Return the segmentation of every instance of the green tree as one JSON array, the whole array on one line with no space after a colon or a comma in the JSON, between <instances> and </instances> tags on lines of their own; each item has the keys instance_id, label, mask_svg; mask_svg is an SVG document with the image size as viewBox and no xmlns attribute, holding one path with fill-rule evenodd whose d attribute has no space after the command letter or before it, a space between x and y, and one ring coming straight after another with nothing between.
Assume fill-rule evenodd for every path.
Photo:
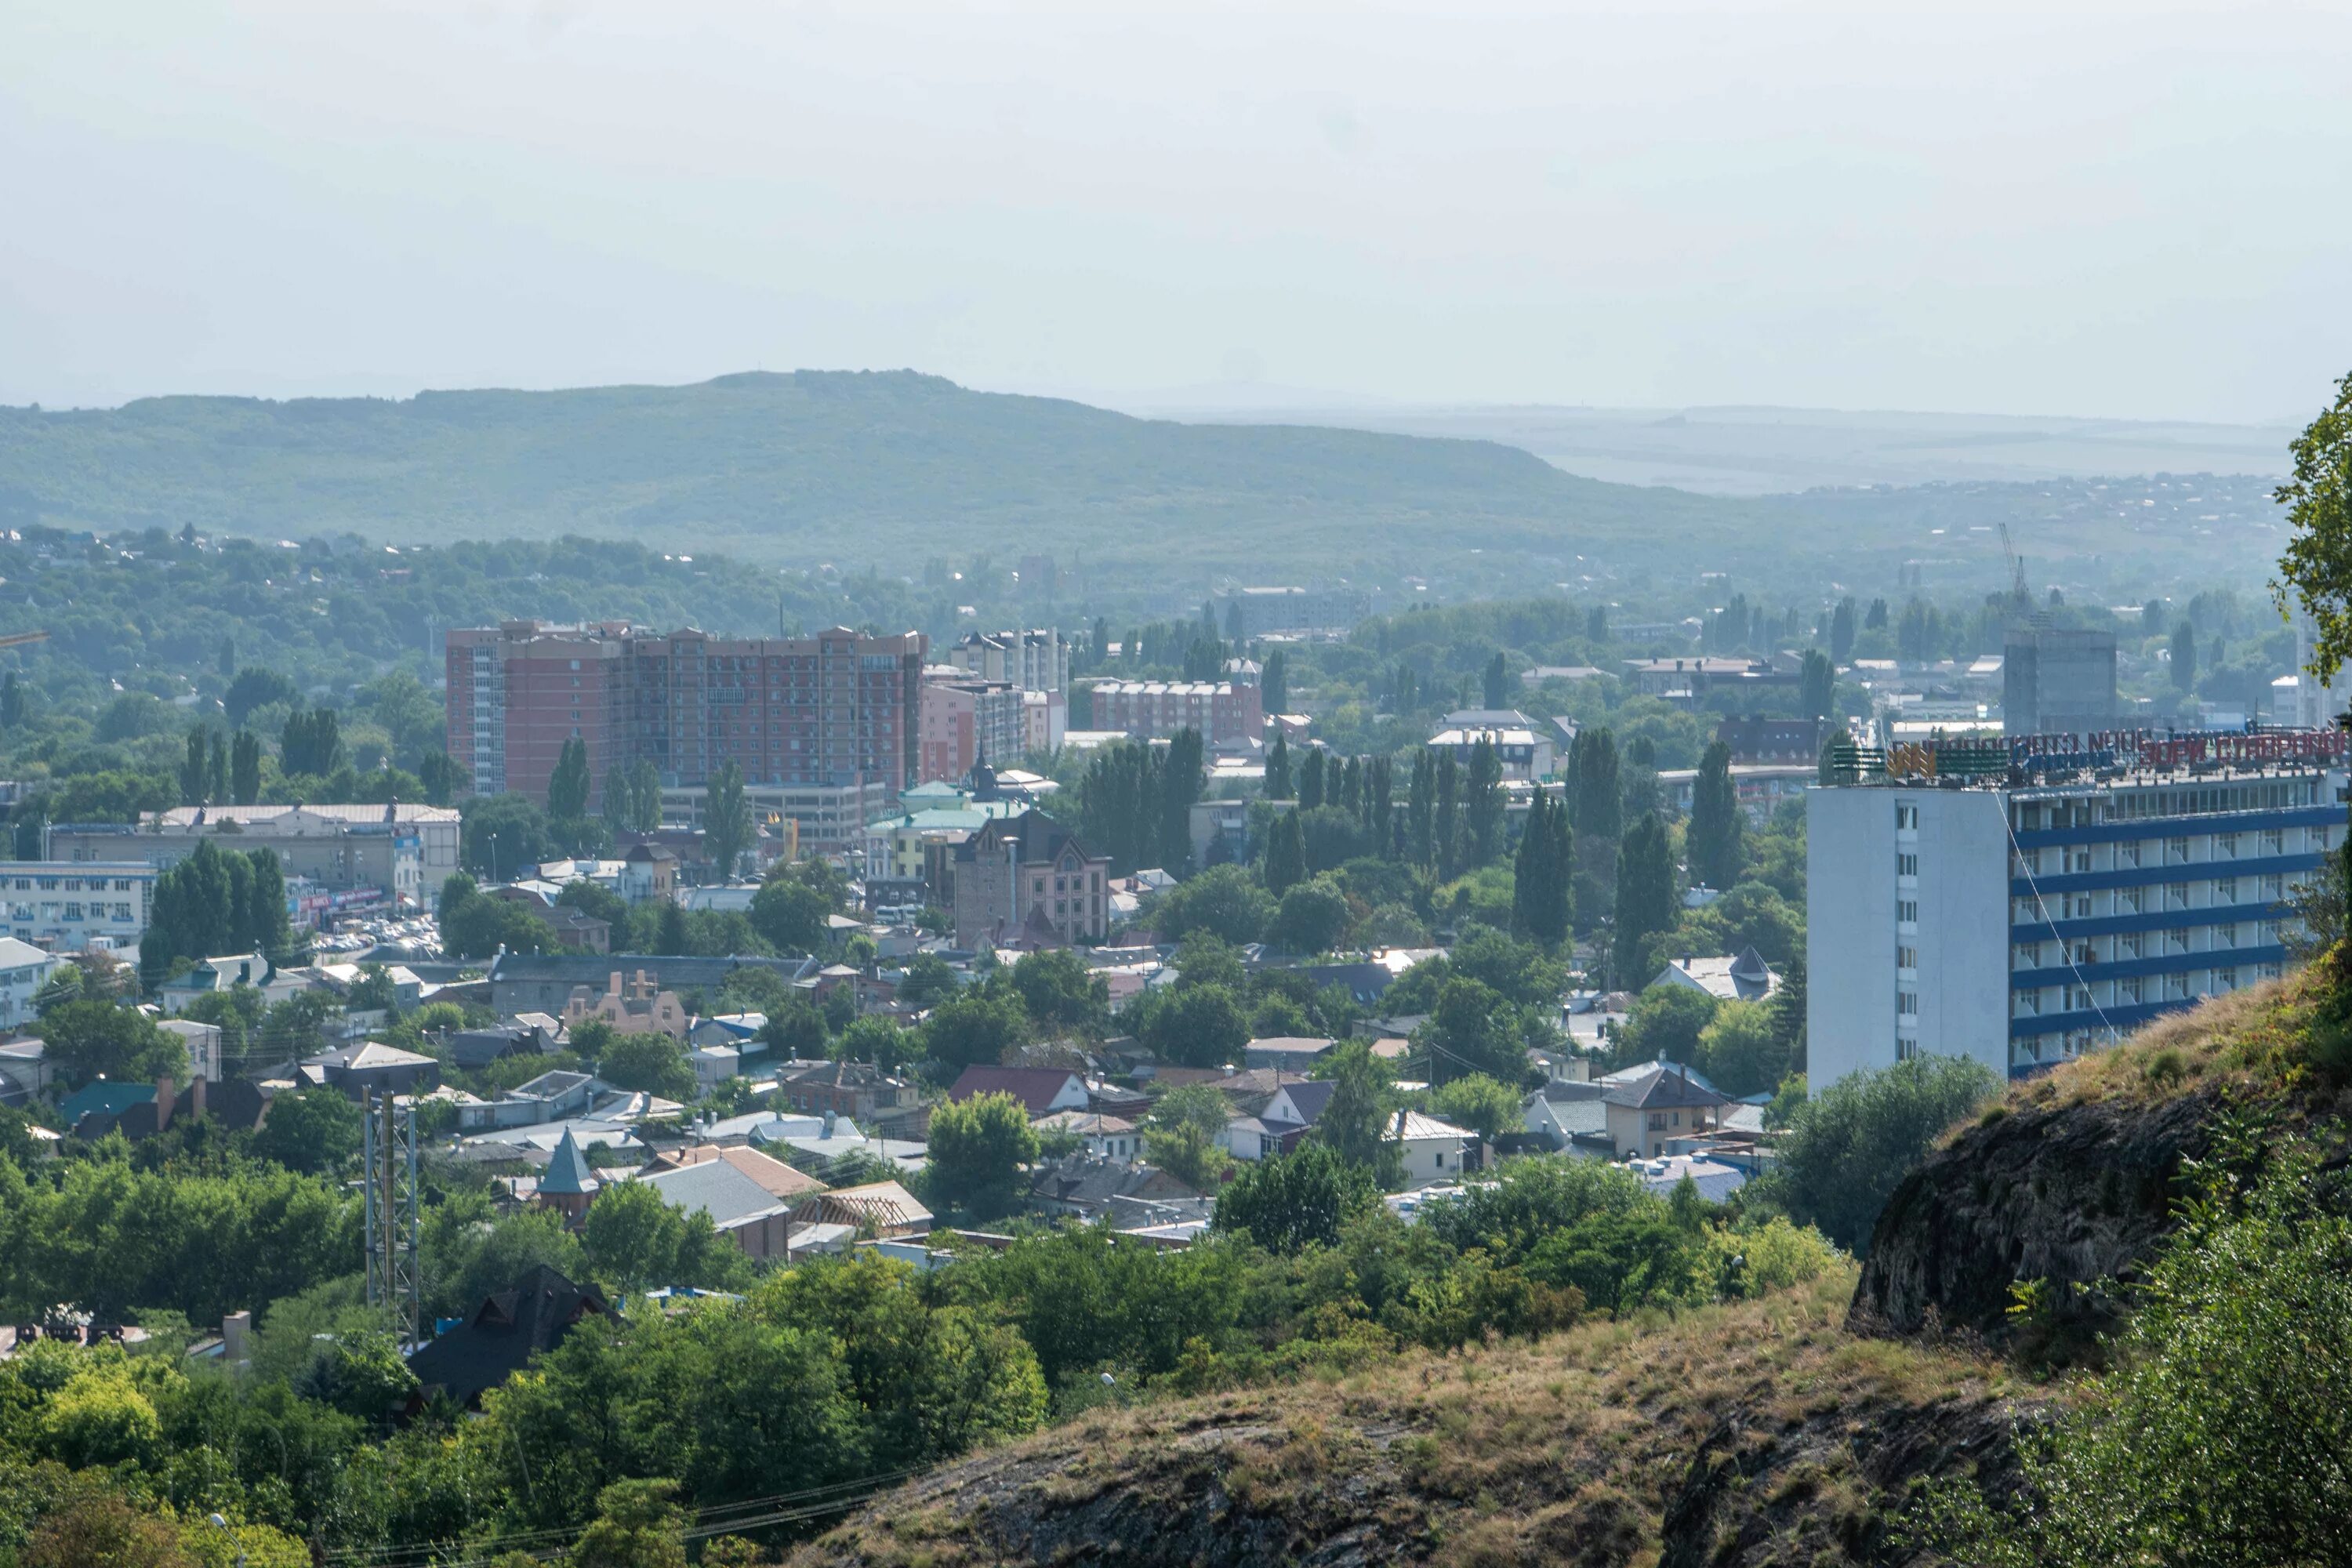
<instances>
[{"instance_id":1,"label":"green tree","mask_svg":"<svg viewBox=\"0 0 2352 1568\"><path fill-rule=\"evenodd\" d=\"M827 922L836 908L824 892L802 880L788 877L771 877L754 892L750 910L750 921L761 938L782 953L812 954L823 952L830 935Z\"/></svg>"},{"instance_id":2,"label":"green tree","mask_svg":"<svg viewBox=\"0 0 2352 1568\"><path fill-rule=\"evenodd\" d=\"M270 1102L267 1120L252 1139L253 1154L306 1174L331 1174L341 1171L361 1148L364 1127L359 1107L343 1092L331 1088L316 1088L278 1094Z\"/></svg>"},{"instance_id":3,"label":"green tree","mask_svg":"<svg viewBox=\"0 0 2352 1568\"><path fill-rule=\"evenodd\" d=\"M1214 1142L1234 1117L1232 1109L1223 1093L1208 1084L1194 1084L1166 1091L1152 1104L1143 1133L1150 1159L1178 1179L1202 1193L1215 1193L1234 1162Z\"/></svg>"},{"instance_id":4,"label":"green tree","mask_svg":"<svg viewBox=\"0 0 2352 1568\"><path fill-rule=\"evenodd\" d=\"M1856 601L1849 595L1843 598L1835 607L1832 619L1830 653L1833 665L1846 664L1851 658L1856 635Z\"/></svg>"},{"instance_id":5,"label":"green tree","mask_svg":"<svg viewBox=\"0 0 2352 1568\"><path fill-rule=\"evenodd\" d=\"M599 1076L616 1088L647 1093L687 1103L696 1099L697 1080L693 1066L679 1047L667 1036L656 1031L617 1034L600 1056Z\"/></svg>"},{"instance_id":6,"label":"green tree","mask_svg":"<svg viewBox=\"0 0 2352 1568\"><path fill-rule=\"evenodd\" d=\"M300 691L290 679L274 670L252 668L240 670L224 693L223 704L229 725L241 728L249 715L258 709L281 705L293 708L300 702Z\"/></svg>"},{"instance_id":7,"label":"green tree","mask_svg":"<svg viewBox=\"0 0 2352 1568\"><path fill-rule=\"evenodd\" d=\"M1342 1043L1318 1065L1318 1075L1330 1080L1334 1087L1307 1139L1327 1145L1347 1162L1368 1171L1381 1188L1393 1188L1402 1180L1402 1150L1390 1137L1397 1107L1393 1076L1387 1059L1372 1055L1370 1040L1355 1039Z\"/></svg>"},{"instance_id":8,"label":"green tree","mask_svg":"<svg viewBox=\"0 0 2352 1568\"><path fill-rule=\"evenodd\" d=\"M1711 994L1692 985L1672 982L1649 985L1635 995L1619 1036L1616 1061L1620 1067L1663 1060L1703 1068L1700 1040L1722 1005Z\"/></svg>"},{"instance_id":9,"label":"green tree","mask_svg":"<svg viewBox=\"0 0 2352 1568\"><path fill-rule=\"evenodd\" d=\"M584 740L577 736L567 738L549 779L547 810L549 817L558 822L575 822L586 816L592 783L589 761Z\"/></svg>"},{"instance_id":10,"label":"green tree","mask_svg":"<svg viewBox=\"0 0 2352 1568\"><path fill-rule=\"evenodd\" d=\"M1287 656L1285 650L1276 648L1268 654L1264 661L1261 678L1261 691L1265 712L1270 715L1287 711ZM1266 798L1287 798L1270 795Z\"/></svg>"},{"instance_id":11,"label":"green tree","mask_svg":"<svg viewBox=\"0 0 2352 1568\"><path fill-rule=\"evenodd\" d=\"M1933 1487L1912 1531L1956 1561L1994 1568L2108 1568L2114 1564L2159 1563L2185 1568L2339 1563L2352 1557L2352 1222L2321 1189L2309 1150L2289 1145L2256 1177L2253 1159L2215 1159L2200 1166L2179 1227L2142 1281L2107 1371L2057 1407L2049 1425L2020 1432L2021 1489L2002 1507L1958 1477Z\"/></svg>"},{"instance_id":12,"label":"green tree","mask_svg":"<svg viewBox=\"0 0 2352 1568\"><path fill-rule=\"evenodd\" d=\"M1770 1002L1722 1001L1698 1037L1696 1063L1722 1093L1736 1099L1771 1090L1786 1078L1791 1068L1787 1041L1780 1032Z\"/></svg>"},{"instance_id":13,"label":"green tree","mask_svg":"<svg viewBox=\"0 0 2352 1568\"><path fill-rule=\"evenodd\" d=\"M936 952L919 952L909 962L897 990L897 1000L918 1008L929 1007L957 994L961 985L954 967Z\"/></svg>"},{"instance_id":14,"label":"green tree","mask_svg":"<svg viewBox=\"0 0 2352 1568\"><path fill-rule=\"evenodd\" d=\"M79 965L68 963L59 964L36 992L33 1003L37 1016L45 1018L63 1005L84 999L84 972Z\"/></svg>"},{"instance_id":15,"label":"green tree","mask_svg":"<svg viewBox=\"0 0 2352 1568\"><path fill-rule=\"evenodd\" d=\"M602 816L619 831L630 830L635 819L635 779L628 767L617 760L608 766L602 786L601 798Z\"/></svg>"},{"instance_id":16,"label":"green tree","mask_svg":"<svg viewBox=\"0 0 2352 1568\"><path fill-rule=\"evenodd\" d=\"M2176 689L2185 693L2194 690L2198 671L2198 653L2196 629L2192 621L2185 617L2175 624L2169 638L2169 671L2171 682Z\"/></svg>"},{"instance_id":17,"label":"green tree","mask_svg":"<svg viewBox=\"0 0 2352 1568\"><path fill-rule=\"evenodd\" d=\"M1042 1029L1070 1034L1087 1038L1099 1038L1108 1017L1108 985L1074 950L1059 949L1035 952L1022 956L1012 967L1012 983L1028 1017Z\"/></svg>"},{"instance_id":18,"label":"green tree","mask_svg":"<svg viewBox=\"0 0 2352 1568\"><path fill-rule=\"evenodd\" d=\"M460 864L466 870L487 876L493 882L509 880L520 874L521 868L549 859L551 846L547 817L535 801L520 794L510 792L493 795L475 795L466 800L461 808Z\"/></svg>"},{"instance_id":19,"label":"green tree","mask_svg":"<svg viewBox=\"0 0 2352 1568\"><path fill-rule=\"evenodd\" d=\"M569 1552L570 1568L687 1568L684 1535L688 1515L673 1499L678 1483L666 1479L619 1481L604 1489L597 1500L598 1514Z\"/></svg>"},{"instance_id":20,"label":"green tree","mask_svg":"<svg viewBox=\"0 0 2352 1568\"><path fill-rule=\"evenodd\" d=\"M750 1280L751 1264L733 1242L717 1233L705 1211L686 1214L666 1202L656 1187L624 1180L606 1183L593 1200L580 1226L581 1245L589 1268L596 1277L630 1290L674 1284L714 1290L736 1288Z\"/></svg>"},{"instance_id":21,"label":"green tree","mask_svg":"<svg viewBox=\"0 0 2352 1568\"><path fill-rule=\"evenodd\" d=\"M934 1007L923 1028L928 1054L953 1073L971 1065L991 1065L1002 1061L1006 1051L1028 1039L1029 1024L1016 995L990 995L976 990Z\"/></svg>"},{"instance_id":22,"label":"green tree","mask_svg":"<svg viewBox=\"0 0 2352 1568\"><path fill-rule=\"evenodd\" d=\"M1278 912L1268 932L1269 941L1287 952L1316 955L1333 948L1346 933L1352 918L1347 898L1334 879L1325 876L1293 885L1281 898Z\"/></svg>"},{"instance_id":23,"label":"green tree","mask_svg":"<svg viewBox=\"0 0 2352 1568\"><path fill-rule=\"evenodd\" d=\"M1314 810L1325 803L1327 754L1322 749L1310 749L1304 761L1297 768L1297 810L1302 813Z\"/></svg>"},{"instance_id":24,"label":"green tree","mask_svg":"<svg viewBox=\"0 0 2352 1568\"><path fill-rule=\"evenodd\" d=\"M1220 984L1181 984L1156 1001L1141 1028L1140 1038L1159 1060L1176 1067L1214 1067L1238 1062L1250 1037L1250 1025L1234 992Z\"/></svg>"},{"instance_id":25,"label":"green tree","mask_svg":"<svg viewBox=\"0 0 2352 1568\"><path fill-rule=\"evenodd\" d=\"M1675 877L1670 841L1664 823L1654 811L1640 817L1627 832L1618 858L1612 960L1613 980L1620 986L1645 984L1650 976L1641 972L1647 961L1646 946L1650 938L1673 927L1675 916Z\"/></svg>"},{"instance_id":26,"label":"green tree","mask_svg":"<svg viewBox=\"0 0 2352 1568\"><path fill-rule=\"evenodd\" d=\"M1457 975L1444 982L1433 1013L1413 1034L1414 1045L1431 1056L1431 1080L1435 1084L1476 1072L1513 1084L1527 1076L1527 1059L1517 1007L1504 994L1478 979Z\"/></svg>"},{"instance_id":27,"label":"green tree","mask_svg":"<svg viewBox=\"0 0 2352 1568\"><path fill-rule=\"evenodd\" d=\"M1245 1231L1256 1243L1277 1254L1293 1255L1310 1246L1337 1247L1347 1225L1379 1207L1381 1185L1370 1167L1346 1158L1328 1144L1310 1140L1289 1155L1268 1158L1245 1166L1217 1199L1214 1226L1220 1232Z\"/></svg>"},{"instance_id":28,"label":"green tree","mask_svg":"<svg viewBox=\"0 0 2352 1568\"><path fill-rule=\"evenodd\" d=\"M1039 1158L1038 1140L1024 1106L1009 1093L991 1093L940 1104L932 1110L928 1135L928 1190L932 1195L982 1219L1007 1213L1022 1190L1024 1166Z\"/></svg>"},{"instance_id":29,"label":"green tree","mask_svg":"<svg viewBox=\"0 0 2352 1568\"><path fill-rule=\"evenodd\" d=\"M1263 797L1270 801L1295 799L1295 785L1292 774L1292 766L1285 733L1279 728L1265 755Z\"/></svg>"},{"instance_id":30,"label":"green tree","mask_svg":"<svg viewBox=\"0 0 2352 1568\"><path fill-rule=\"evenodd\" d=\"M1755 1185L1758 1198L1780 1203L1798 1222L1813 1224L1838 1245L1856 1253L1866 1251L1877 1215L1901 1179L1945 1129L1973 1113L2000 1089L1993 1071L1971 1058L1923 1055L1812 1089L1777 1142L1779 1164Z\"/></svg>"},{"instance_id":31,"label":"green tree","mask_svg":"<svg viewBox=\"0 0 2352 1568\"><path fill-rule=\"evenodd\" d=\"M722 879L733 879L741 858L755 843L755 828L744 792L743 776L740 765L731 759L722 764L711 777L705 804L703 826L705 846L711 863Z\"/></svg>"},{"instance_id":32,"label":"green tree","mask_svg":"<svg viewBox=\"0 0 2352 1568\"><path fill-rule=\"evenodd\" d=\"M830 1029L824 1014L805 997L796 994L769 1014L760 1030L761 1041L785 1059L817 1060L826 1055Z\"/></svg>"},{"instance_id":33,"label":"green tree","mask_svg":"<svg viewBox=\"0 0 2352 1568\"><path fill-rule=\"evenodd\" d=\"M1437 1113L1446 1121L1476 1131L1482 1139L1491 1143L1500 1133L1524 1131L1521 1091L1514 1085L1505 1083L1485 1074L1473 1073L1454 1079L1439 1088L1433 1095L1432 1103Z\"/></svg>"},{"instance_id":34,"label":"green tree","mask_svg":"<svg viewBox=\"0 0 2352 1568\"><path fill-rule=\"evenodd\" d=\"M1178 942L1193 931L1205 931L1234 945L1258 941L1275 910L1266 890L1239 867L1225 866L1208 868L1159 896L1150 912L1150 922L1162 942Z\"/></svg>"},{"instance_id":35,"label":"green tree","mask_svg":"<svg viewBox=\"0 0 2352 1568\"><path fill-rule=\"evenodd\" d=\"M287 719L280 736L281 764L289 777L311 777L323 780L332 774L341 763L343 752L339 717L333 709L296 710Z\"/></svg>"},{"instance_id":36,"label":"green tree","mask_svg":"<svg viewBox=\"0 0 2352 1568\"><path fill-rule=\"evenodd\" d=\"M249 731L240 729L233 739L230 793L233 804L242 805L256 804L260 796L262 748L260 738Z\"/></svg>"},{"instance_id":37,"label":"green tree","mask_svg":"<svg viewBox=\"0 0 2352 1568\"><path fill-rule=\"evenodd\" d=\"M1460 771L1454 750L1448 748L1438 752L1434 764L1433 826L1433 861L1441 877L1450 879L1461 868L1466 848L1461 820L1460 794Z\"/></svg>"},{"instance_id":38,"label":"green tree","mask_svg":"<svg viewBox=\"0 0 2352 1568\"><path fill-rule=\"evenodd\" d=\"M1434 769L1431 752L1425 747L1415 750L1413 770L1409 788L1405 832L1407 858L1415 864L1426 868L1434 866Z\"/></svg>"},{"instance_id":39,"label":"green tree","mask_svg":"<svg viewBox=\"0 0 2352 1568\"><path fill-rule=\"evenodd\" d=\"M1690 869L1693 881L1722 892L1737 883L1744 862L1743 837L1745 817L1730 772L1730 750L1727 743L1719 740L1711 742L1703 755L1694 787L1693 805L1687 833Z\"/></svg>"},{"instance_id":40,"label":"green tree","mask_svg":"<svg viewBox=\"0 0 2352 1568\"><path fill-rule=\"evenodd\" d=\"M1265 890L1278 900L1305 878L1307 868L1298 811L1279 812L1268 830L1263 875Z\"/></svg>"},{"instance_id":41,"label":"green tree","mask_svg":"<svg viewBox=\"0 0 2352 1568\"><path fill-rule=\"evenodd\" d=\"M1499 850L1505 807L1500 757L1490 741L1483 734L1474 746L1468 766L1463 809L1475 865L1491 864Z\"/></svg>"},{"instance_id":42,"label":"green tree","mask_svg":"<svg viewBox=\"0 0 2352 1568\"><path fill-rule=\"evenodd\" d=\"M1555 945L1565 937L1571 922L1573 901L1574 848L1565 800L1556 805L1539 790L1533 799L1513 866L1513 929L1548 945Z\"/></svg>"},{"instance_id":43,"label":"green tree","mask_svg":"<svg viewBox=\"0 0 2352 1568\"><path fill-rule=\"evenodd\" d=\"M1801 717L1819 720L1828 717L1834 711L1834 669L1829 656L1816 648L1806 651L1801 671L1798 707Z\"/></svg>"},{"instance_id":44,"label":"green tree","mask_svg":"<svg viewBox=\"0 0 2352 1568\"><path fill-rule=\"evenodd\" d=\"M1507 706L1508 696L1507 668L1504 654L1497 650L1484 668L1482 684L1483 706L1489 710L1499 710Z\"/></svg>"},{"instance_id":45,"label":"green tree","mask_svg":"<svg viewBox=\"0 0 2352 1568\"><path fill-rule=\"evenodd\" d=\"M1579 731L1570 746L1569 795L1571 825L1576 834L1613 840L1622 836L1622 788L1620 754L1612 733L1607 727L1589 727Z\"/></svg>"},{"instance_id":46,"label":"green tree","mask_svg":"<svg viewBox=\"0 0 2352 1568\"><path fill-rule=\"evenodd\" d=\"M2291 593L2317 629L2306 670L2314 679L2329 681L2352 652L2352 373L2337 383L2336 400L2312 421L2292 445L2293 476L2275 489L2274 500L2286 508L2292 535L2279 563L2280 580L2273 582L2273 593L2284 614Z\"/></svg>"},{"instance_id":47,"label":"green tree","mask_svg":"<svg viewBox=\"0 0 2352 1568\"><path fill-rule=\"evenodd\" d=\"M77 1087L102 1077L119 1082L152 1082L166 1076L184 1083L189 1066L184 1046L177 1037L163 1031L138 1010L104 1001L86 1000L67 1003L38 1021L46 1059Z\"/></svg>"},{"instance_id":48,"label":"green tree","mask_svg":"<svg viewBox=\"0 0 2352 1568\"><path fill-rule=\"evenodd\" d=\"M417 764L417 776L424 792L425 804L438 807L448 807L468 781L466 770L437 745L424 752Z\"/></svg>"}]
</instances>

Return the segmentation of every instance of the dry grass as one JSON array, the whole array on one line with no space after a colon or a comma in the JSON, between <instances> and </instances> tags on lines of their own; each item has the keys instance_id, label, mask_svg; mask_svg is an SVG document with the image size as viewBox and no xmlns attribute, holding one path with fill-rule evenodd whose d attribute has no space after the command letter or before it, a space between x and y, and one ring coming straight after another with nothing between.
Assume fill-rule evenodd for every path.
<instances>
[{"instance_id":1,"label":"dry grass","mask_svg":"<svg viewBox=\"0 0 2352 1568\"><path fill-rule=\"evenodd\" d=\"M2275 1088L2294 1074L2324 982L2315 968L2201 1002L2189 1009L2154 1021L2111 1049L2089 1053L2046 1074L2011 1087L2008 1102L2023 1109L2055 1110L2093 1101L2152 1102L2168 1100L2200 1087L2231 1083L2250 1088Z\"/></svg>"},{"instance_id":2,"label":"dry grass","mask_svg":"<svg viewBox=\"0 0 2352 1568\"><path fill-rule=\"evenodd\" d=\"M1208 1528L1218 1562L1252 1563L1324 1553L1364 1532L1362 1559L1485 1564L1572 1561L1624 1565L1655 1560L1666 1508L1701 1447L1732 1431L1743 1480L1711 1528L1750 1542L1721 1561L1840 1561L1885 1502L1864 1475L1863 1458L1893 1427L1941 1434L1971 1417L1997 1419L2018 1391L1999 1363L1950 1351L1852 1336L1842 1327L1853 1277L1846 1271L1765 1300L1705 1309L1650 1324L1595 1323L1539 1341L1405 1356L1333 1383L1307 1382L1101 1413L978 1458L913 1485L800 1552L797 1563L907 1564L919 1554L940 1565L1097 1559L1107 1535L1130 1561L1180 1561L1184 1530ZM941 1510L966 1516L962 1529L948 1526Z\"/></svg>"}]
</instances>

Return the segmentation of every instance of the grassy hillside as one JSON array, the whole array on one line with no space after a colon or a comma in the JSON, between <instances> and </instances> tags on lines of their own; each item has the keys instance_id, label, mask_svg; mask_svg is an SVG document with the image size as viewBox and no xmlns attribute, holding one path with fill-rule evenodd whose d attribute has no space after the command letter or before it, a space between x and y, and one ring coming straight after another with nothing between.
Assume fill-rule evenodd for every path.
<instances>
[{"instance_id":1,"label":"grassy hillside","mask_svg":"<svg viewBox=\"0 0 2352 1568\"><path fill-rule=\"evenodd\" d=\"M1912 1479L1968 1467L1994 1481L2012 1420L2043 1397L1979 1357L1852 1335L1840 1326L1850 1273L1789 1294L1645 1322L1597 1323L1541 1341L1390 1361L1342 1378L1093 1414L912 1483L790 1558L800 1568L1114 1561L1141 1564L1416 1563L1732 1564L1908 1562L1890 1527Z\"/></svg>"},{"instance_id":2,"label":"grassy hillside","mask_svg":"<svg viewBox=\"0 0 2352 1568\"><path fill-rule=\"evenodd\" d=\"M1508 446L1326 429L1192 426L1132 418L1070 402L974 393L916 373L738 374L691 386L426 393L408 401L168 397L89 413L0 410L0 506L37 521L100 527L159 524L298 537L344 530L402 542L489 537L655 536L760 556L887 561L987 550L1115 557L1181 534L1188 549L1244 566L1277 552L1413 549L1439 528L1471 544L1557 552L1574 535L1620 539L1637 526L1722 527L1729 516L1714 502L1576 479Z\"/></svg>"}]
</instances>

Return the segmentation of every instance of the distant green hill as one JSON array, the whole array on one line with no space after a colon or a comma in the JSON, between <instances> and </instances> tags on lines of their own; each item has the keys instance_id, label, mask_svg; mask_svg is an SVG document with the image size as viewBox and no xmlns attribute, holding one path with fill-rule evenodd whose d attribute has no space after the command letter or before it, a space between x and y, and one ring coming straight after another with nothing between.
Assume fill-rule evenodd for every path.
<instances>
[{"instance_id":1,"label":"distant green hill","mask_svg":"<svg viewBox=\"0 0 2352 1568\"><path fill-rule=\"evenodd\" d=\"M195 528L298 538L345 531L397 542L597 534L724 549L756 558L905 563L929 554L1045 551L1107 564L1181 552L1192 566L1238 570L1318 559L1361 562L1367 551L1409 558L1437 543L1557 553L1666 525L1687 536L1727 526L1736 509L1698 498L1577 479L1516 448L1494 443L1305 427L1198 426L1134 418L1066 401L978 393L916 373L738 374L690 386L427 393L407 401L166 397L90 413L0 409L0 515L70 526Z\"/></svg>"},{"instance_id":2,"label":"distant green hill","mask_svg":"<svg viewBox=\"0 0 2352 1568\"><path fill-rule=\"evenodd\" d=\"M803 373L736 374L690 386L425 393L409 400L166 397L96 412L0 408L0 524L180 530L302 540L345 533L397 543L594 536L777 565L871 565L904 576L929 562L1051 553L1084 595L1132 593L1181 599L1221 577L1423 582L1443 597L1527 592L1594 573L1616 585L1695 582L1705 570L1809 603L1826 581L1892 584L1903 562L1927 560L1940 584L1994 589L2008 579L1993 523L2010 520L2024 552L2101 590L2137 595L2176 575L2259 584L2279 548L2274 511L2254 481L1961 483L1724 498L1580 479L1502 442L1304 426L1189 424L1134 417L1067 401L980 393L919 373Z\"/></svg>"}]
</instances>

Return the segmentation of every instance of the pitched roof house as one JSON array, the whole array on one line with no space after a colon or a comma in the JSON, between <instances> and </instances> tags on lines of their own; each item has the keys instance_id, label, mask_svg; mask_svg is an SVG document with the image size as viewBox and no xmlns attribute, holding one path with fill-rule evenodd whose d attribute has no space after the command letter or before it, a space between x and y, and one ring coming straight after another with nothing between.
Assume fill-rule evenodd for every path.
<instances>
[{"instance_id":1,"label":"pitched roof house","mask_svg":"<svg viewBox=\"0 0 2352 1568\"><path fill-rule=\"evenodd\" d=\"M1727 1099L1677 1064L1659 1061L1612 1078L1603 1095L1609 1136L1622 1156L1653 1158L1664 1153L1666 1142L1717 1127Z\"/></svg>"},{"instance_id":2,"label":"pitched roof house","mask_svg":"<svg viewBox=\"0 0 2352 1568\"><path fill-rule=\"evenodd\" d=\"M593 1285L579 1285L543 1264L529 1269L513 1288L488 1296L465 1322L416 1350L408 1362L425 1394L440 1394L468 1408L478 1405L481 1394L528 1366L533 1356L554 1349L576 1322L591 1315L614 1316L612 1310Z\"/></svg>"},{"instance_id":3,"label":"pitched roof house","mask_svg":"<svg viewBox=\"0 0 2352 1568\"><path fill-rule=\"evenodd\" d=\"M1063 1110L1086 1110L1088 1105L1087 1086L1078 1073L1063 1068L1009 1067L975 1065L965 1068L948 1095L950 1101L961 1102L987 1093L1006 1092L1021 1102L1033 1120Z\"/></svg>"}]
</instances>

